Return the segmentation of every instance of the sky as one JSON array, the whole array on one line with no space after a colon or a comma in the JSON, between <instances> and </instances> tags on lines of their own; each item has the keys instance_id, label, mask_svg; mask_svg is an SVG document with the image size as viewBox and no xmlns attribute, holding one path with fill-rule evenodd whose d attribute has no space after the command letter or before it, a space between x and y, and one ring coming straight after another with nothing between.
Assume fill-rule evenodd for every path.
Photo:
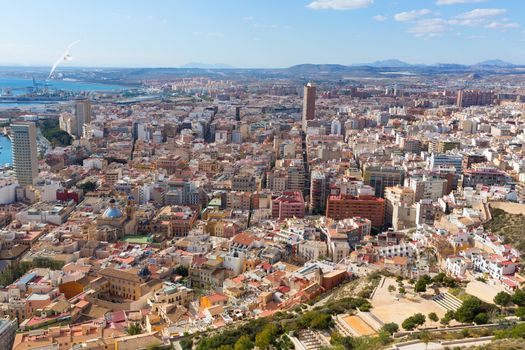
<instances>
[{"instance_id":1,"label":"sky","mask_svg":"<svg viewBox=\"0 0 525 350\"><path fill-rule=\"evenodd\" d=\"M417 64L452 63L471 64L495 58L525 65L525 0L93 0L85 1L63 0L0 0L0 65L52 65L70 43L82 40L70 50L73 60L62 63L69 66L112 67L176 67L192 62L215 64L219 63L244 68L263 68L284 67L306 63L343 64L361 63L394 58Z\"/></svg>"}]
</instances>

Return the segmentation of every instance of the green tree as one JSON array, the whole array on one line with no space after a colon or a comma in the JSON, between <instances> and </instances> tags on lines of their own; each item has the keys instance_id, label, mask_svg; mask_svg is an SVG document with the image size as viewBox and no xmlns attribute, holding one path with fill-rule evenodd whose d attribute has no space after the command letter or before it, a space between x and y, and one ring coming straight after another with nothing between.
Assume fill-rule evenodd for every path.
<instances>
[{"instance_id":1,"label":"green tree","mask_svg":"<svg viewBox=\"0 0 525 350\"><path fill-rule=\"evenodd\" d=\"M509 328L495 332L495 338L497 339L514 338L518 338L525 339L525 323L521 323Z\"/></svg>"},{"instance_id":2,"label":"green tree","mask_svg":"<svg viewBox=\"0 0 525 350\"><path fill-rule=\"evenodd\" d=\"M429 321L430 320L434 322L436 322L440 319L439 318L435 312L432 312L428 314Z\"/></svg>"},{"instance_id":3,"label":"green tree","mask_svg":"<svg viewBox=\"0 0 525 350\"><path fill-rule=\"evenodd\" d=\"M406 291L404 287L399 287L398 290L399 293L403 295L407 292Z\"/></svg>"},{"instance_id":4,"label":"green tree","mask_svg":"<svg viewBox=\"0 0 525 350\"><path fill-rule=\"evenodd\" d=\"M192 350L193 346L193 340L190 338L185 338L181 340L180 339L179 343L182 349L185 350Z\"/></svg>"},{"instance_id":5,"label":"green tree","mask_svg":"<svg viewBox=\"0 0 525 350\"><path fill-rule=\"evenodd\" d=\"M521 307L516 308L515 312L515 316L519 317L520 318L525 318L525 307L519 306Z\"/></svg>"},{"instance_id":6,"label":"green tree","mask_svg":"<svg viewBox=\"0 0 525 350\"><path fill-rule=\"evenodd\" d=\"M396 289L394 285L389 285L388 287L388 291L390 292L394 292Z\"/></svg>"},{"instance_id":7,"label":"green tree","mask_svg":"<svg viewBox=\"0 0 525 350\"><path fill-rule=\"evenodd\" d=\"M428 285L429 284L433 281L432 280L429 275L424 275L419 278L419 280L420 280L424 282Z\"/></svg>"},{"instance_id":8,"label":"green tree","mask_svg":"<svg viewBox=\"0 0 525 350\"><path fill-rule=\"evenodd\" d=\"M446 287L453 288L457 286L457 283L455 279L451 277L447 276L443 279L442 285L443 283Z\"/></svg>"},{"instance_id":9,"label":"green tree","mask_svg":"<svg viewBox=\"0 0 525 350\"><path fill-rule=\"evenodd\" d=\"M517 289L513 295L512 296L512 302L517 305L525 307L525 291L524 293L521 289Z\"/></svg>"},{"instance_id":10,"label":"green tree","mask_svg":"<svg viewBox=\"0 0 525 350\"><path fill-rule=\"evenodd\" d=\"M237 341L234 346L234 350L248 350L253 348L255 346L254 345L250 338L246 335L242 335Z\"/></svg>"},{"instance_id":11,"label":"green tree","mask_svg":"<svg viewBox=\"0 0 525 350\"><path fill-rule=\"evenodd\" d=\"M414 320L418 326L423 325L426 321L426 316L421 313L416 313L416 314L412 316Z\"/></svg>"},{"instance_id":12,"label":"green tree","mask_svg":"<svg viewBox=\"0 0 525 350\"><path fill-rule=\"evenodd\" d=\"M426 318L423 314L419 313L417 313L412 316L409 317L403 321L402 326L404 329L408 330L412 330L417 327L424 324L426 320Z\"/></svg>"},{"instance_id":13,"label":"green tree","mask_svg":"<svg viewBox=\"0 0 525 350\"><path fill-rule=\"evenodd\" d=\"M398 324L393 322L391 323L387 323L383 325L382 330L383 330L390 334L394 334L394 333L398 332L399 328Z\"/></svg>"},{"instance_id":14,"label":"green tree","mask_svg":"<svg viewBox=\"0 0 525 350\"><path fill-rule=\"evenodd\" d=\"M440 323L446 326L448 326L452 319L454 319L454 311L450 310L449 310L445 313L444 317L440 320Z\"/></svg>"},{"instance_id":15,"label":"green tree","mask_svg":"<svg viewBox=\"0 0 525 350\"><path fill-rule=\"evenodd\" d=\"M463 302L461 307L458 308L455 313L455 319L460 322L465 323L469 323L473 322L477 314L481 312L481 302L478 298L474 297L470 297Z\"/></svg>"},{"instance_id":16,"label":"green tree","mask_svg":"<svg viewBox=\"0 0 525 350\"><path fill-rule=\"evenodd\" d=\"M425 349L429 348L428 347L428 343L430 342L431 338L429 333L425 331L419 335L419 339L425 344Z\"/></svg>"},{"instance_id":17,"label":"green tree","mask_svg":"<svg viewBox=\"0 0 525 350\"><path fill-rule=\"evenodd\" d=\"M129 335L136 335L142 333L142 330L139 324L135 322L133 323L131 323L127 328L127 330L126 330Z\"/></svg>"},{"instance_id":18,"label":"green tree","mask_svg":"<svg viewBox=\"0 0 525 350\"><path fill-rule=\"evenodd\" d=\"M277 326L272 323L268 323L261 332L256 335L255 342L256 346L263 350L269 348L278 332Z\"/></svg>"},{"instance_id":19,"label":"green tree","mask_svg":"<svg viewBox=\"0 0 525 350\"><path fill-rule=\"evenodd\" d=\"M333 326L333 323L331 315L323 313L318 313L310 322L310 327L315 329L324 330L328 329Z\"/></svg>"},{"instance_id":20,"label":"green tree","mask_svg":"<svg viewBox=\"0 0 525 350\"><path fill-rule=\"evenodd\" d=\"M54 146L67 146L72 144L73 137L63 130L59 129L58 121L54 120L45 120L40 126L41 131L43 136Z\"/></svg>"},{"instance_id":21,"label":"green tree","mask_svg":"<svg viewBox=\"0 0 525 350\"><path fill-rule=\"evenodd\" d=\"M87 181L78 185L77 187L81 189L85 192L89 192L94 191L97 187L97 183L92 181Z\"/></svg>"},{"instance_id":22,"label":"green tree","mask_svg":"<svg viewBox=\"0 0 525 350\"><path fill-rule=\"evenodd\" d=\"M509 294L505 292L501 291L494 297L494 303L500 306L504 307L508 306L511 302L512 300L512 296Z\"/></svg>"},{"instance_id":23,"label":"green tree","mask_svg":"<svg viewBox=\"0 0 525 350\"><path fill-rule=\"evenodd\" d=\"M416 283L414 287L414 291L419 293L421 292L425 292L426 290L426 288L427 284L425 280L419 279Z\"/></svg>"},{"instance_id":24,"label":"green tree","mask_svg":"<svg viewBox=\"0 0 525 350\"><path fill-rule=\"evenodd\" d=\"M414 329L417 326L414 321L412 317L409 317L402 322L402 327L406 330L410 331Z\"/></svg>"},{"instance_id":25,"label":"green tree","mask_svg":"<svg viewBox=\"0 0 525 350\"><path fill-rule=\"evenodd\" d=\"M437 274L432 278L432 282L437 283L442 283L444 279L446 276L446 274L442 272L441 272Z\"/></svg>"},{"instance_id":26,"label":"green tree","mask_svg":"<svg viewBox=\"0 0 525 350\"><path fill-rule=\"evenodd\" d=\"M189 271L187 267L182 265L180 265L176 267L174 271L175 273L175 274L179 275L183 277L187 277L189 275Z\"/></svg>"},{"instance_id":27,"label":"green tree","mask_svg":"<svg viewBox=\"0 0 525 350\"><path fill-rule=\"evenodd\" d=\"M487 313L481 312L482 313L478 313L474 318L474 322L478 325L485 324L487 324L489 320Z\"/></svg>"}]
</instances>

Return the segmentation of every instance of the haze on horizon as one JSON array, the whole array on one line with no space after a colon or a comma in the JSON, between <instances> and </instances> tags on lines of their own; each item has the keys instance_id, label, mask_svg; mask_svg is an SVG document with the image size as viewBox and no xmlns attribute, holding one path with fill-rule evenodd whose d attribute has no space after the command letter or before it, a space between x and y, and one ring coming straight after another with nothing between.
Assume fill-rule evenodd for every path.
<instances>
[{"instance_id":1,"label":"haze on horizon","mask_svg":"<svg viewBox=\"0 0 525 350\"><path fill-rule=\"evenodd\" d=\"M67 44L81 38L83 42L72 49L74 60L63 66L116 67L177 67L192 62L200 62L246 68L279 68L305 63L353 64L395 58L414 64L454 63L471 64L490 59L500 59L517 64L525 63L525 20L521 14L525 12L525 2L517 0L423 0L419 1L401 0L396 2L384 0L275 0L255 1L227 0L159 0L147 2L143 0L119 0L111 1L93 0L87 3L58 0L43 1L19 0L3 2L0 13L0 30L5 34L0 39L0 65L26 65L51 66Z\"/></svg>"}]
</instances>

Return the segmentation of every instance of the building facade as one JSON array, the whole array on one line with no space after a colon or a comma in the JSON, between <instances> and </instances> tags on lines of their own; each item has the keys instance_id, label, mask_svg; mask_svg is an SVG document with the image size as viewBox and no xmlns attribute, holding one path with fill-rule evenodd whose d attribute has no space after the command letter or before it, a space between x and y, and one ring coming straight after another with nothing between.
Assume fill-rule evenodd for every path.
<instances>
[{"instance_id":1,"label":"building facade","mask_svg":"<svg viewBox=\"0 0 525 350\"><path fill-rule=\"evenodd\" d=\"M13 160L16 176L20 185L33 185L38 175L37 145L36 142L36 127L34 123L30 122L18 122L11 125L11 130L13 142L12 150L13 154Z\"/></svg>"}]
</instances>

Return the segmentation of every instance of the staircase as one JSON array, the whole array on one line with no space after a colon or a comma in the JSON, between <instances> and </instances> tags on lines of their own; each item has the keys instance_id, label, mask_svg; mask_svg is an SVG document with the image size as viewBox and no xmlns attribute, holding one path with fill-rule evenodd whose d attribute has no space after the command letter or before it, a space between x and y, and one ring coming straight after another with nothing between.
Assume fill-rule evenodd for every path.
<instances>
[{"instance_id":1,"label":"staircase","mask_svg":"<svg viewBox=\"0 0 525 350\"><path fill-rule=\"evenodd\" d=\"M447 292L446 292L433 297L432 300L435 302L441 307L448 311L455 311L462 305L462 301Z\"/></svg>"},{"instance_id":2,"label":"staircase","mask_svg":"<svg viewBox=\"0 0 525 350\"><path fill-rule=\"evenodd\" d=\"M304 347L308 350L316 350L326 346L329 346L330 344L322 335L317 332L313 331L309 329L303 329L298 332L297 337Z\"/></svg>"}]
</instances>

